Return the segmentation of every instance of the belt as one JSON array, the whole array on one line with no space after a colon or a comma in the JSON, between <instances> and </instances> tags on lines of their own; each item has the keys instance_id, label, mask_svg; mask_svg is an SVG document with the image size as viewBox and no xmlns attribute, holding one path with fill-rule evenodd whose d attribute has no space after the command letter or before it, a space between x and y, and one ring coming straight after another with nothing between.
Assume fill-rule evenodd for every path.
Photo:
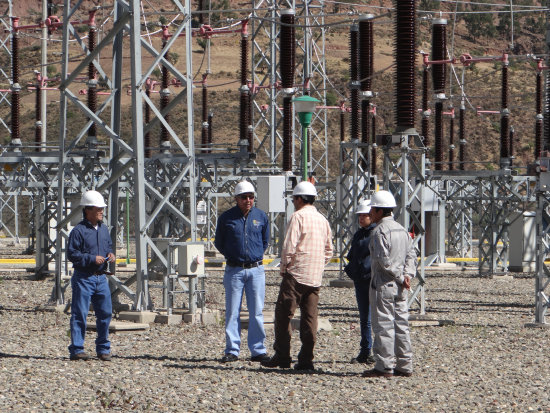
<instances>
[{"instance_id":1,"label":"belt","mask_svg":"<svg viewBox=\"0 0 550 413\"><path fill-rule=\"evenodd\" d=\"M262 260L255 262L246 262L242 263L229 261L226 261L226 265L228 266L244 268L245 269L249 269L254 267L258 267L264 264Z\"/></svg>"}]
</instances>

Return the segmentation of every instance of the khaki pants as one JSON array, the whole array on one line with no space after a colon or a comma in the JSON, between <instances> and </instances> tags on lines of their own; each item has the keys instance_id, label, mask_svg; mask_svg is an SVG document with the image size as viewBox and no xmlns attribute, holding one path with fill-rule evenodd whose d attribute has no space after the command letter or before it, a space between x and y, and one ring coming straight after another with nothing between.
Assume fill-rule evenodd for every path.
<instances>
[{"instance_id":1,"label":"khaki pants","mask_svg":"<svg viewBox=\"0 0 550 413\"><path fill-rule=\"evenodd\" d=\"M407 302L408 292L403 286L391 281L370 289L370 298L372 326L374 337L373 353L376 360L375 369L381 371L392 371L396 369L403 372L412 372L412 350L408 320L408 306Z\"/></svg>"},{"instance_id":2,"label":"khaki pants","mask_svg":"<svg viewBox=\"0 0 550 413\"><path fill-rule=\"evenodd\" d=\"M290 359L290 345L292 329L291 330L290 321L294 315L296 308L299 307L301 312L300 325L300 337L302 344L300 352L298 356L298 361L302 363L311 363L313 359L313 351L316 340L319 295L320 287L312 287L301 284L297 282L292 275L286 273L283 277L280 287L279 295L276 303L275 314L275 337L274 350L282 359Z\"/></svg>"}]
</instances>

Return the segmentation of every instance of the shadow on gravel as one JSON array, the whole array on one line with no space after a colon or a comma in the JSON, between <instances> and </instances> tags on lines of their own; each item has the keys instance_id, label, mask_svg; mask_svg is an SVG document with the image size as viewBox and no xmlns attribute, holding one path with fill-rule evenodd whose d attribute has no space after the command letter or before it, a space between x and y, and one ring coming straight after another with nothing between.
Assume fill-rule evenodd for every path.
<instances>
[{"instance_id":1,"label":"shadow on gravel","mask_svg":"<svg viewBox=\"0 0 550 413\"><path fill-rule=\"evenodd\" d=\"M0 358L8 358L27 359L39 359L43 360L50 359L56 359L58 358L54 358L42 356L32 356L26 355L12 354L4 353L0 352Z\"/></svg>"},{"instance_id":2,"label":"shadow on gravel","mask_svg":"<svg viewBox=\"0 0 550 413\"><path fill-rule=\"evenodd\" d=\"M190 370L199 369L221 371L234 371L232 370L240 371L244 371L268 374L300 375L321 375L339 377L357 376L360 373L348 372L331 372L318 369L306 371L297 371L291 368L287 369L276 368L272 369L264 368L262 367L252 368L241 366L233 366L235 367L220 364L216 366L201 364L203 365L183 364L166 364L162 367Z\"/></svg>"},{"instance_id":3,"label":"shadow on gravel","mask_svg":"<svg viewBox=\"0 0 550 413\"><path fill-rule=\"evenodd\" d=\"M185 358L179 357L159 356L155 356L148 354L143 355L133 356L121 356L117 355L116 358L130 360L150 360L163 361L186 362L216 362L220 359L202 358Z\"/></svg>"}]
</instances>

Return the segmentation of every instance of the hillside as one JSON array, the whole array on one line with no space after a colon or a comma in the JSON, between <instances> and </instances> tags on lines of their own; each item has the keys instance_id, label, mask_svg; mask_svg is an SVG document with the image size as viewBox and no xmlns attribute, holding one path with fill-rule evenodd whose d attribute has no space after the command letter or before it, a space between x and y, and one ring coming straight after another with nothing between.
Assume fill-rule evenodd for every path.
<instances>
[{"instance_id":1,"label":"hillside","mask_svg":"<svg viewBox=\"0 0 550 413\"><path fill-rule=\"evenodd\" d=\"M510 45L509 31L501 29L502 34L472 29L472 23L467 24L462 14L456 21L449 16L447 48L457 58L465 52L473 56L500 56L503 52L510 53L509 86L511 125L514 129L516 166L524 166L534 160L535 88L535 63L528 55L545 52L544 35L540 25L541 13L526 13L514 16L514 45ZM475 108L499 112L501 91L501 64L496 62L474 64L466 69L457 63L446 95L450 98L445 105L445 111L451 106L459 110L462 92L466 95L468 159L473 162L468 169L492 169L498 167L500 117L498 113L478 116ZM239 77L239 34L213 37L210 55L210 72L208 79L210 110L214 113L213 134L216 143L236 143L238 139ZM376 20L374 31L375 40L373 89L378 95L373 101L377 106L377 133L390 133L394 125L394 81L391 66L393 62L394 24L389 16ZM349 96L349 18L345 13L357 7L327 5L327 22L343 22L327 27L325 53L328 79L327 94L333 104ZM34 81L33 71L40 67L40 48L39 33L25 31L21 36L22 84ZM31 142L34 138L35 97L31 91L22 91L22 132L24 142ZM336 169L339 137L339 110L331 110L329 114L329 164ZM48 110L48 139L52 142L58 141L58 92L50 91ZM15 2L14 13L21 13L22 24L31 24L39 19L40 8L35 1L22 0ZM49 44L49 56L48 75L54 77L60 73L59 57L61 32L52 34ZM431 49L431 25L428 20L419 19L417 34L418 51ZM198 81L207 68L207 57L196 39L193 54L193 70ZM196 141L200 141L201 103L201 85L196 87L194 98ZM78 133L84 120L77 110L69 108L69 135ZM185 48L183 40L170 49L176 65L183 71ZM124 95L123 136L131 136L131 120L129 116L130 96ZM143 4L147 13L173 9L169 1ZM170 120L173 128L183 133L186 129L186 117L173 115ZM486 27L504 25L504 15L493 14L490 22L480 22ZM418 83L416 105L421 107L421 58L418 54ZM107 50L100 56L105 72L110 73L110 57ZM82 59L82 52L72 45L70 53L75 65ZM424 10L439 3L423 1L419 5L419 17L425 16ZM98 11L98 21L108 21L108 8ZM104 1L83 1L82 10L93 5L104 5ZM0 109L0 117L9 120L9 109L4 104ZM4 54L0 65L9 74L9 62ZM445 139L449 137L449 121L447 116L444 121ZM246 16L246 12L232 12L232 17L238 19ZM149 14L147 18L149 23L157 21L159 15ZM234 8L250 7L245 3L231 3ZM160 39L156 36L150 41L160 49ZM455 145L458 138L458 119L455 119ZM75 93L87 86L83 83L74 87ZM144 65L151 61L151 57L143 54ZM176 88L172 88L172 97L181 92ZM420 131L420 114L415 127ZM150 24L151 30L158 30L158 25ZM464 82L462 91L458 84L463 77ZM345 130L349 139L349 119ZM430 129L433 143L433 118ZM125 86L129 80L129 74L125 74ZM158 94L153 96L154 102L159 100ZM4 134L4 144L10 138ZM103 119L108 120L109 114L104 114ZM87 35L83 26L81 35ZM382 6L392 5L381 1ZM152 76L160 76L156 70Z\"/></svg>"}]
</instances>

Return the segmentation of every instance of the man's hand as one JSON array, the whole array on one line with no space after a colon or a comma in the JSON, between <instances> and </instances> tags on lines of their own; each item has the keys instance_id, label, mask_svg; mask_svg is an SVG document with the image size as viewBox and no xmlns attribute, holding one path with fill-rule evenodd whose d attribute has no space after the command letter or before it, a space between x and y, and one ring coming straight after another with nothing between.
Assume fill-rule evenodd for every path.
<instances>
[{"instance_id":1,"label":"man's hand","mask_svg":"<svg viewBox=\"0 0 550 413\"><path fill-rule=\"evenodd\" d=\"M109 263L115 262L116 259L114 254L113 253L109 253L106 258Z\"/></svg>"},{"instance_id":2,"label":"man's hand","mask_svg":"<svg viewBox=\"0 0 550 413\"><path fill-rule=\"evenodd\" d=\"M96 264L99 265L103 264L106 260L106 258L102 256L98 256L100 255L96 256L95 261Z\"/></svg>"},{"instance_id":3,"label":"man's hand","mask_svg":"<svg viewBox=\"0 0 550 413\"><path fill-rule=\"evenodd\" d=\"M407 289L408 290L410 290L411 286L411 279L408 275L404 275L403 287Z\"/></svg>"}]
</instances>

